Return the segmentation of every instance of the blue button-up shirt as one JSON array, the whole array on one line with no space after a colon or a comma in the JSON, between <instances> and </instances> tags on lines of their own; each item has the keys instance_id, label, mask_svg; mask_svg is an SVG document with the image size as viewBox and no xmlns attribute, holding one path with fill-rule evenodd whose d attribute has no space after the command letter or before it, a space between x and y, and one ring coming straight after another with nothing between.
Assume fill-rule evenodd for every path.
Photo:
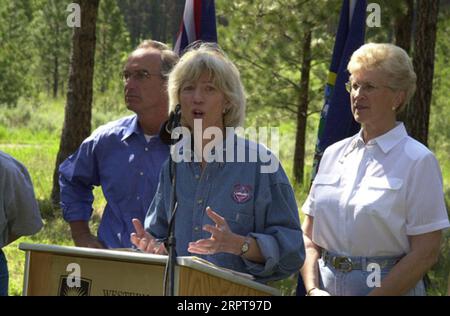
<instances>
[{"instance_id":1,"label":"blue button-up shirt","mask_svg":"<svg viewBox=\"0 0 450 316\"><path fill-rule=\"evenodd\" d=\"M107 248L116 248L131 247L130 235L134 230L131 219L138 218L143 221L147 210L155 193L162 164L167 159L169 151L167 146L156 136L147 141L138 123L137 115L123 118L100 127L82 143L78 150L64 161L60 166L61 203L64 218L67 222L81 220L88 221L91 216L94 197L92 192L93 186L101 186L107 203L102 216L98 231L98 238Z\"/></svg>"},{"instance_id":2,"label":"blue button-up shirt","mask_svg":"<svg viewBox=\"0 0 450 316\"><path fill-rule=\"evenodd\" d=\"M271 173L261 173L261 162L208 162L202 173L200 162L176 162L176 193L178 205L175 221L176 252L178 256L196 255L225 268L254 275L257 281L265 282L270 280L284 278L297 271L303 263L305 254L297 206L293 190L285 173L280 164L278 171ZM255 238L266 260L265 265L249 261L239 256L227 253L220 253L206 256L191 254L187 251L189 242L209 238L210 234L202 229L205 224L214 224L204 211L208 206L225 218L230 228L234 233ZM171 187L168 160L163 167L158 188L146 218L145 227L155 238L163 238L167 237L168 221L170 214L170 197ZM255 150L256 144L244 140L246 150Z\"/></svg>"}]
</instances>

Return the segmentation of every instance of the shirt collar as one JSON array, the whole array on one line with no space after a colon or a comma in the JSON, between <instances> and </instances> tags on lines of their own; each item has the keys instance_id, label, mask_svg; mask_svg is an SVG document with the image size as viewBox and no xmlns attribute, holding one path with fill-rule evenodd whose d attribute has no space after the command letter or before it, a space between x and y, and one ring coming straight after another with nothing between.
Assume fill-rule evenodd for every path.
<instances>
[{"instance_id":1,"label":"shirt collar","mask_svg":"<svg viewBox=\"0 0 450 316\"><path fill-rule=\"evenodd\" d=\"M364 141L362 135L362 130L360 130L358 134L355 135L351 141L349 146L345 149L344 156L345 157L346 157L357 148L363 146L364 146Z\"/></svg>"},{"instance_id":2,"label":"shirt collar","mask_svg":"<svg viewBox=\"0 0 450 316\"><path fill-rule=\"evenodd\" d=\"M363 133L362 128L354 137L347 149L345 150L344 157L348 155L354 150L359 147L367 145L371 146L372 145L377 144L384 153L386 154L402 140L403 138L408 136L408 135L403 123L399 122L396 122L396 126L392 129L386 133L371 140L365 145L362 134Z\"/></svg>"},{"instance_id":3,"label":"shirt collar","mask_svg":"<svg viewBox=\"0 0 450 316\"><path fill-rule=\"evenodd\" d=\"M129 137L134 133L139 134L141 133L140 127L138 123L137 115L134 115L131 122L127 127L121 140L122 141L123 141Z\"/></svg>"},{"instance_id":4,"label":"shirt collar","mask_svg":"<svg viewBox=\"0 0 450 316\"><path fill-rule=\"evenodd\" d=\"M404 138L408 136L408 135L403 123L399 122L397 122L395 127L386 133L373 139L371 142L378 144L378 145L382 151L386 154L399 143Z\"/></svg>"}]
</instances>

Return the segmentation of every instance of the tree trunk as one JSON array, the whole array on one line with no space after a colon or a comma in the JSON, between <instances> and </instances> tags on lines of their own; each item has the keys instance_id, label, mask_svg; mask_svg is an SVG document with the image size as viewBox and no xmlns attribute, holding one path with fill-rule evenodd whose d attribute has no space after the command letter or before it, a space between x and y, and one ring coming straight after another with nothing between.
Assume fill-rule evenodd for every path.
<instances>
[{"instance_id":1,"label":"tree trunk","mask_svg":"<svg viewBox=\"0 0 450 316\"><path fill-rule=\"evenodd\" d=\"M395 33L395 44L400 47L404 49L408 54L411 52L412 26L413 22L414 6L414 0L403 0L406 5L406 11L403 15L403 12L396 16L394 29Z\"/></svg>"},{"instance_id":2,"label":"tree trunk","mask_svg":"<svg viewBox=\"0 0 450 316\"><path fill-rule=\"evenodd\" d=\"M415 36L413 64L417 77L417 89L411 103L407 109L406 118L406 123L409 135L427 146L431 98L432 96L434 69L435 48L437 25L437 20L439 8L439 0L422 0L417 2L417 26Z\"/></svg>"},{"instance_id":3,"label":"tree trunk","mask_svg":"<svg viewBox=\"0 0 450 316\"><path fill-rule=\"evenodd\" d=\"M311 62L311 38L312 36L310 28L305 33L303 48L303 52L301 74L301 78L299 100L299 104L297 114L297 123L296 138L294 160L294 178L297 183L303 184L304 171L305 141L307 117L308 103L309 103L308 96Z\"/></svg>"},{"instance_id":4,"label":"tree trunk","mask_svg":"<svg viewBox=\"0 0 450 316\"><path fill-rule=\"evenodd\" d=\"M395 44L405 50L409 55L411 52L411 44L413 29L414 4L414 0L403 0L407 7L405 13L401 12L396 16L394 24L395 40ZM404 122L407 127L408 125L406 111L403 111L397 115L397 120Z\"/></svg>"},{"instance_id":5,"label":"tree trunk","mask_svg":"<svg viewBox=\"0 0 450 316\"><path fill-rule=\"evenodd\" d=\"M147 12L149 13L148 18L148 24L150 32L150 37L155 40L159 41L163 41L165 40L161 38L160 28L161 30L161 23L164 21L161 21L161 4L159 0L153 0L149 9Z\"/></svg>"},{"instance_id":6,"label":"tree trunk","mask_svg":"<svg viewBox=\"0 0 450 316\"><path fill-rule=\"evenodd\" d=\"M99 56L101 65L101 69L106 70L108 61L107 58L107 51L108 47L107 42L108 41L107 36L107 32L105 28L99 32L100 40L100 48L101 46L100 53L101 55ZM99 74L100 80L100 91L101 93L105 93L110 79L105 73L101 73Z\"/></svg>"},{"instance_id":7,"label":"tree trunk","mask_svg":"<svg viewBox=\"0 0 450 316\"><path fill-rule=\"evenodd\" d=\"M53 98L56 99L58 95L59 77L59 66L58 57L57 53L53 56L54 61L53 70Z\"/></svg>"},{"instance_id":8,"label":"tree trunk","mask_svg":"<svg viewBox=\"0 0 450 316\"><path fill-rule=\"evenodd\" d=\"M99 4L99 0L78 0L77 2L81 8L81 28L74 27L72 41L72 47L69 80L65 110L64 124L61 137L59 151L57 156L53 178L53 187L51 197L53 203L56 204L60 201L58 176L59 174L58 170L60 163L76 150L84 139L90 134L91 128L91 118L93 86L93 80L95 49L96 37L95 33L97 16Z\"/></svg>"},{"instance_id":9,"label":"tree trunk","mask_svg":"<svg viewBox=\"0 0 450 316\"><path fill-rule=\"evenodd\" d=\"M162 1L159 12L160 19L161 19L159 32L161 41L165 43L169 42L168 41L167 34L167 13L169 5L167 2L168 1Z\"/></svg>"}]
</instances>

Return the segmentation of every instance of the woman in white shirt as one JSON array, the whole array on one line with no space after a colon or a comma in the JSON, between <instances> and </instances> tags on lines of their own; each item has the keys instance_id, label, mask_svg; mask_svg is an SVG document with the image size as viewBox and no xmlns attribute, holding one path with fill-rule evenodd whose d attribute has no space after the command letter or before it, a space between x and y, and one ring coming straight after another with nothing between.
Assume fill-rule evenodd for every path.
<instances>
[{"instance_id":1,"label":"woman in white shirt","mask_svg":"<svg viewBox=\"0 0 450 316\"><path fill-rule=\"evenodd\" d=\"M348 65L350 80L347 86L351 100L351 109L355 119L362 127L358 134L334 144L325 151L309 195L302 208L305 215L303 227L307 257L301 272L308 295L426 295L422 278L438 259L442 230L450 226L444 200L442 178L439 166L433 154L424 146L407 135L404 125L396 120L396 114L404 108L415 92L416 76L411 61L404 50L392 44L370 44L364 45L354 52Z\"/></svg>"}]
</instances>

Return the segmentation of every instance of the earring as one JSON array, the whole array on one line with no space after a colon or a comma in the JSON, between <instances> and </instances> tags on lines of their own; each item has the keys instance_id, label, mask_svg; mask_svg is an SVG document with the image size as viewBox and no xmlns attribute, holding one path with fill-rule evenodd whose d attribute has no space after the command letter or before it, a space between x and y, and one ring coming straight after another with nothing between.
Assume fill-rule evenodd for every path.
<instances>
[{"instance_id":1,"label":"earring","mask_svg":"<svg viewBox=\"0 0 450 316\"><path fill-rule=\"evenodd\" d=\"M392 107L392 111L394 111L395 112L397 108L394 106Z\"/></svg>"},{"instance_id":2,"label":"earring","mask_svg":"<svg viewBox=\"0 0 450 316\"><path fill-rule=\"evenodd\" d=\"M228 109L226 108L223 110L223 114L226 114L228 111Z\"/></svg>"}]
</instances>

